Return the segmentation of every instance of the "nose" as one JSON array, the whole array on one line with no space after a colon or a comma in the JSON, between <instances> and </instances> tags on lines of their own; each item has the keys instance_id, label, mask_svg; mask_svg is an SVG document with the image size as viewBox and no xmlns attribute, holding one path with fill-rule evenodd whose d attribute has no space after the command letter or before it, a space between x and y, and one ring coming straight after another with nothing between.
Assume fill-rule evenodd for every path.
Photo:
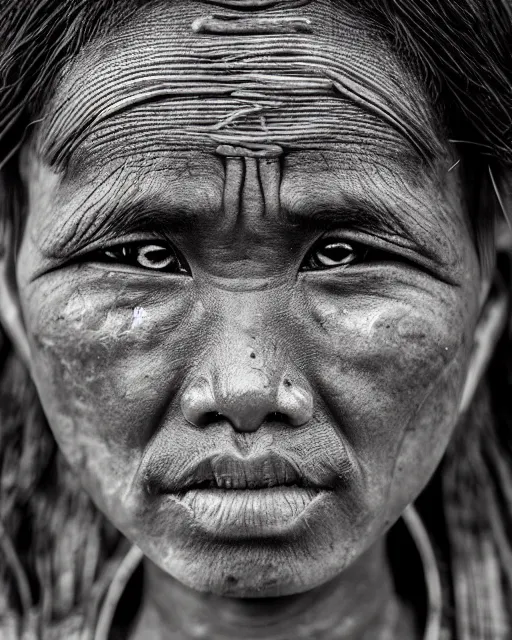
<instances>
[{"instance_id":1,"label":"nose","mask_svg":"<svg viewBox=\"0 0 512 640\"><path fill-rule=\"evenodd\" d=\"M235 430L242 432L254 432L266 421L275 420L294 426L303 425L311 419L313 412L313 398L311 390L306 381L297 375L290 374L271 377L260 370L247 369L243 372L237 367L200 375L192 380L183 393L181 401L182 412L187 421L197 426L205 426L219 420L227 420Z\"/></svg>"}]
</instances>

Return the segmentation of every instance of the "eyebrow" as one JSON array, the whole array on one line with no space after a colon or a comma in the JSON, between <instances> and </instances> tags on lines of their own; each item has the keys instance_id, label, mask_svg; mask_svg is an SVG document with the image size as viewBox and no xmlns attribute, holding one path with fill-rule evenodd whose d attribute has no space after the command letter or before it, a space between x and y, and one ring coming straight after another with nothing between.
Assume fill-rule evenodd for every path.
<instances>
[{"instance_id":1,"label":"eyebrow","mask_svg":"<svg viewBox=\"0 0 512 640\"><path fill-rule=\"evenodd\" d=\"M193 230L198 218L197 214L190 211L168 208L164 209L139 203L134 206L113 202L111 208L104 212L99 221L92 231L88 229L76 234L76 220L70 221L59 238L53 235L43 244L42 251L46 257L57 259L67 259L75 253L81 251L82 246L93 243L99 239L109 235L115 236L119 235L126 236L139 233L152 233L170 242L175 234ZM89 211L82 215L82 221L88 222L98 214L93 206Z\"/></svg>"},{"instance_id":2,"label":"eyebrow","mask_svg":"<svg viewBox=\"0 0 512 640\"><path fill-rule=\"evenodd\" d=\"M198 191L193 188L194 177L188 177L189 186L183 190L175 191L174 185L179 184L188 160L184 160L185 165L174 160L167 165L153 167L157 174L167 167L169 174L162 174L162 184L152 182L151 173L147 174L150 187L139 186L133 191L136 182L132 178L136 165L128 168L126 163L107 173L103 172L98 177L106 193L98 194L90 181L86 179L83 184L88 185L75 192L72 183L67 187L71 189L71 198L64 201L75 212L58 239L53 233L47 248L48 255L64 258L106 234L123 235L154 231L169 240L173 234L189 231L200 223L201 211L207 209L215 216L212 205L218 197L218 205L222 206L222 181L218 175L219 183L201 180L202 189ZM296 199L291 205L286 197L281 203L281 218L292 224L327 231L340 226L394 236L403 241L402 245L418 249L423 246L409 229L391 203L386 203L386 195L360 175L364 189L351 187L352 179L345 183L345 175L334 172L322 180L338 182L338 186L324 199L321 181L316 189L312 184L305 197ZM166 196L169 190L175 194L179 192L182 196ZM206 168L207 174L215 176L211 168ZM426 250L425 255L432 258L435 254ZM300 180L300 176L292 177L292 181Z\"/></svg>"},{"instance_id":3,"label":"eyebrow","mask_svg":"<svg viewBox=\"0 0 512 640\"><path fill-rule=\"evenodd\" d=\"M385 198L381 198L379 202L375 202L376 198L370 198L360 194L355 194L347 190L343 202L336 197L319 203L304 203L301 199L291 207L282 207L282 213L291 224L304 225L325 232L333 231L340 228L340 225L347 229L358 230L363 230L377 236L381 234L389 234L399 237L404 241L403 246L413 247L417 249L421 246L392 206L384 202Z\"/></svg>"},{"instance_id":4,"label":"eyebrow","mask_svg":"<svg viewBox=\"0 0 512 640\"><path fill-rule=\"evenodd\" d=\"M373 165L369 164L349 172L333 163L326 163L333 168L327 171L325 181L330 183L330 189L322 190L322 182L317 183L314 176L306 182L300 178L307 175L300 170L292 179L299 187L289 191L293 196L293 202L289 203L289 197L284 199L284 213L290 221L313 226L325 231L343 227L354 231L369 232L373 235L390 240L405 249L411 249L429 259L450 266L444 255L451 255L443 238L437 233L447 212L431 206L431 187L435 189L437 171L434 167L432 173L421 173L421 182L417 178L417 173L403 168L396 171L392 169L381 177L381 183L385 188L380 187L364 169Z\"/></svg>"}]
</instances>

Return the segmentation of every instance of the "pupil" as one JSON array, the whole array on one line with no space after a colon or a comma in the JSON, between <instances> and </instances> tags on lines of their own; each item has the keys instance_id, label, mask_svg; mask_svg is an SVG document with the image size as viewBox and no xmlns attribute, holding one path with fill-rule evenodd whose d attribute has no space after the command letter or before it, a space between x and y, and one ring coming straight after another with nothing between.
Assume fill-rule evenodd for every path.
<instances>
[{"instance_id":1,"label":"pupil","mask_svg":"<svg viewBox=\"0 0 512 640\"><path fill-rule=\"evenodd\" d=\"M328 244L319 252L319 259L334 265L336 263L347 263L352 259L354 252L352 246L344 243Z\"/></svg>"},{"instance_id":2,"label":"pupil","mask_svg":"<svg viewBox=\"0 0 512 640\"><path fill-rule=\"evenodd\" d=\"M325 247L324 253L332 260L336 261L340 261L347 257L349 250L345 247L337 245L333 245Z\"/></svg>"},{"instance_id":3,"label":"pupil","mask_svg":"<svg viewBox=\"0 0 512 640\"><path fill-rule=\"evenodd\" d=\"M166 255L166 251L163 249L159 249L161 250L155 250L145 253L145 256L148 260L158 262L164 259Z\"/></svg>"},{"instance_id":4,"label":"pupil","mask_svg":"<svg viewBox=\"0 0 512 640\"><path fill-rule=\"evenodd\" d=\"M137 255L137 260L139 265L151 268L164 268L169 266L173 260L174 253L168 249L168 248L156 245L145 245L138 248Z\"/></svg>"}]
</instances>

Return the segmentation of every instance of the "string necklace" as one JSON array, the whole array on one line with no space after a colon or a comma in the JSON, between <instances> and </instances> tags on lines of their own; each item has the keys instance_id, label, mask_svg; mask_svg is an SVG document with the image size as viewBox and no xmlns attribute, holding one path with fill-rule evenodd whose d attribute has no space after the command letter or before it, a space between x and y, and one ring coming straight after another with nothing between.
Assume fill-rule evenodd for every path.
<instances>
[{"instance_id":1,"label":"string necklace","mask_svg":"<svg viewBox=\"0 0 512 640\"><path fill-rule=\"evenodd\" d=\"M427 596L427 618L423 640L440 640L441 634L442 593L440 576L431 542L425 527L414 507L410 504L402 514L402 518L411 537L418 551L422 564ZM110 633L115 612L128 582L132 575L143 559L143 553L134 544L122 560L112 580L101 608L93 640L108 640Z\"/></svg>"},{"instance_id":2,"label":"string necklace","mask_svg":"<svg viewBox=\"0 0 512 640\"><path fill-rule=\"evenodd\" d=\"M410 504L402 514L402 518L418 551L422 563L427 599L427 616L423 640L440 640L441 634L442 596L441 581L433 547L430 540L428 533L415 508Z\"/></svg>"}]
</instances>

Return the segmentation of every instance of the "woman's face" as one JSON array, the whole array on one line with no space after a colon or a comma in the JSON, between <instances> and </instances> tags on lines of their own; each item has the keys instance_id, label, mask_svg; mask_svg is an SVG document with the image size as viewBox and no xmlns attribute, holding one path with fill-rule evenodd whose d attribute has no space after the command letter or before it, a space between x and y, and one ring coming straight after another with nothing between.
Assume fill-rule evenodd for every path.
<instances>
[{"instance_id":1,"label":"woman's face","mask_svg":"<svg viewBox=\"0 0 512 640\"><path fill-rule=\"evenodd\" d=\"M440 152L424 95L377 37L356 19L322 0L298 7L290 1L271 14L286 33L269 34L264 20L250 33L233 32L231 17L220 31L207 20L191 23L211 13L209 4L177 2L148 9L104 42L94 44L67 66L24 160L23 173L30 203L16 273L31 350L32 374L58 444L100 509L159 566L191 587L236 596L268 596L305 591L337 575L375 542L424 487L442 456L455 424L477 316L480 274L458 177L449 153ZM416 122L436 151L435 160L427 164L414 144ZM294 28L290 18L308 18L307 28Z\"/></svg>"}]
</instances>

